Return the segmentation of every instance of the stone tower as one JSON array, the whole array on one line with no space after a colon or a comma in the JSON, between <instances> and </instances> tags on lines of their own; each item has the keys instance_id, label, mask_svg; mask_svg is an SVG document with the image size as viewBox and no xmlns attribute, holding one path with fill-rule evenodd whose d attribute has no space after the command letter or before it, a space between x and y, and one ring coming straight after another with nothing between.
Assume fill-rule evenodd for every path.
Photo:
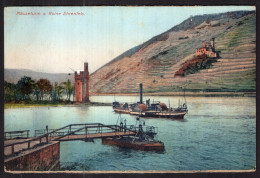
<instances>
[{"instance_id":1,"label":"stone tower","mask_svg":"<svg viewBox=\"0 0 260 178\"><path fill-rule=\"evenodd\" d=\"M74 76L75 78L75 101L78 102L89 102L89 76L88 67L88 63L84 63L84 71L80 71L80 73L75 72Z\"/></svg>"}]
</instances>

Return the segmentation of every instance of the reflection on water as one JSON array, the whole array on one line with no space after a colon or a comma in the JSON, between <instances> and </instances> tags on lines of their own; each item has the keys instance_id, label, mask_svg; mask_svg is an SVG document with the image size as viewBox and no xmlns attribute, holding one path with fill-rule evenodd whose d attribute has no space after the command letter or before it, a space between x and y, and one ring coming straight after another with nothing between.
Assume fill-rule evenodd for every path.
<instances>
[{"instance_id":1,"label":"reflection on water","mask_svg":"<svg viewBox=\"0 0 260 178\"><path fill-rule=\"evenodd\" d=\"M157 139L165 143L165 152L147 152L143 151L119 148L115 146L103 145L99 139L95 140L94 143L90 142L78 141L62 142L60 150L60 169L63 170L205 170L224 169L228 170L243 169L250 169L254 168L256 159L255 123L256 119L256 103L255 98L248 98L240 97L236 98L228 97L186 97L189 111L184 120L177 120L154 118L143 118L147 125L152 125L158 127L158 134ZM118 118L118 114L114 113L111 107L107 106L72 106L68 107L48 107L13 109L5 109L5 131L20 130L29 129L32 137L35 129L44 129L47 124L50 129L62 127L69 124L87 123L98 122L105 124L116 124ZM138 101L138 97L132 96L122 97L124 96L108 96L104 97L98 96L93 96L89 99L96 102L112 102L116 100L120 102L134 102ZM160 101L169 104L173 107L177 106L179 99L184 99L181 97L145 97L144 99L151 98L151 101ZM129 115L122 115L123 118L127 120L127 124L136 124L136 117Z\"/></svg>"}]
</instances>

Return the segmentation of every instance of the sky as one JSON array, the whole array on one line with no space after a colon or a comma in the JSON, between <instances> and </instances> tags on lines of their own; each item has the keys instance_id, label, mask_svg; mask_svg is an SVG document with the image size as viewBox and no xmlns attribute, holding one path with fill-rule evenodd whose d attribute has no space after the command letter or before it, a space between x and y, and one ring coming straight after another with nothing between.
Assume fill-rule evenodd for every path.
<instances>
[{"instance_id":1,"label":"sky","mask_svg":"<svg viewBox=\"0 0 260 178\"><path fill-rule=\"evenodd\" d=\"M196 15L211 14L231 11L244 10L255 10L255 6L180 6L166 6L162 7L158 6L122 7L114 7L110 6L97 7L6 7L4 10L4 64L5 68L18 69L28 69L41 72L56 73L70 73L77 70L83 70L84 62L89 62L89 72L92 73L105 64L129 49L143 43L153 37L166 31L190 17ZM68 15L65 13L78 13L81 15Z\"/></svg>"}]
</instances>

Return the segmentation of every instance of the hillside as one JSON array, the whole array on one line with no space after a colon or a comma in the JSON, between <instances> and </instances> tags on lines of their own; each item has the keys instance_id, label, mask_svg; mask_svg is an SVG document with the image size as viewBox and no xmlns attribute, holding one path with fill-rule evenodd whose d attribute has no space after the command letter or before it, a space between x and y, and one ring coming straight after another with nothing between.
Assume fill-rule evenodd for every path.
<instances>
[{"instance_id":1,"label":"hillside","mask_svg":"<svg viewBox=\"0 0 260 178\"><path fill-rule=\"evenodd\" d=\"M46 73L38 72L30 70L18 69L4 69L4 73L5 77L4 76L5 81L16 84L20 78L25 77L23 76L28 76L32 78L32 79L36 81L40 79L41 78L45 78L49 80L52 83L58 82L59 83L63 82L69 79L74 82L74 74L70 75L69 75L66 73Z\"/></svg>"},{"instance_id":2,"label":"hillside","mask_svg":"<svg viewBox=\"0 0 260 178\"><path fill-rule=\"evenodd\" d=\"M239 11L237 12L199 16L191 17L180 24L165 32L138 46L131 49L119 56L90 75L90 93L129 93L138 92L138 83L143 83L144 92L161 92L182 91L184 86L189 91L255 91L256 49L256 18L254 12ZM220 57L211 67L183 77L174 77L175 72L182 67L183 64L194 57L196 48L202 47L202 40L209 42L212 37L215 37L215 49L219 51Z\"/></svg>"}]
</instances>

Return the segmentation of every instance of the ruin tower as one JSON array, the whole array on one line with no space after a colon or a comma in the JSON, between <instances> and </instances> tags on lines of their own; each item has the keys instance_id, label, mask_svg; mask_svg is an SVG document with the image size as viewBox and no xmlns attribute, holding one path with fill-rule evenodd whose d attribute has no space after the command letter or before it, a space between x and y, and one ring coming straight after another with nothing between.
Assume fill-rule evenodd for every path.
<instances>
[{"instance_id":1,"label":"ruin tower","mask_svg":"<svg viewBox=\"0 0 260 178\"><path fill-rule=\"evenodd\" d=\"M80 73L75 72L74 76L75 78L75 101L78 102L89 102L89 76L88 67L88 63L84 63L84 71L80 71Z\"/></svg>"}]
</instances>

